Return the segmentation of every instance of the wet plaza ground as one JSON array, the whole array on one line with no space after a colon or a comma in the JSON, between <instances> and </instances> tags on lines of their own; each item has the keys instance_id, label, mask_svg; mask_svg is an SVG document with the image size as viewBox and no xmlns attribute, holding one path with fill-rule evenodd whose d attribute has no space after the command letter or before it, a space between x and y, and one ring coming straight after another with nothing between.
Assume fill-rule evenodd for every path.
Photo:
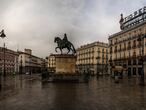
<instances>
[{"instance_id":1,"label":"wet plaza ground","mask_svg":"<svg viewBox=\"0 0 146 110\"><path fill-rule=\"evenodd\" d=\"M146 110L146 87L142 87L138 85L138 79L136 78L126 79L128 78L121 79L119 83L114 83L114 79L113 79L108 76L100 77L97 79L96 77L92 77L89 82L90 83L46 83L42 84L39 76L33 76L31 77L26 75L26 76L19 77L21 76L11 76L4 79L4 78L0 79L3 86L0 92L0 110Z\"/></svg>"}]
</instances>

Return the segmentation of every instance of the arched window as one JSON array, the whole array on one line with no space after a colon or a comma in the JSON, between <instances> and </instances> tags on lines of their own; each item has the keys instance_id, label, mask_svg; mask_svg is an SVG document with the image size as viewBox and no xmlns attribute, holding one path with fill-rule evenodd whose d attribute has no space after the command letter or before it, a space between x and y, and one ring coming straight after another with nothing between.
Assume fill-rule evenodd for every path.
<instances>
[{"instance_id":1,"label":"arched window","mask_svg":"<svg viewBox=\"0 0 146 110\"><path fill-rule=\"evenodd\" d=\"M129 40L128 45L128 47L126 48L131 49L131 42Z\"/></svg>"},{"instance_id":2,"label":"arched window","mask_svg":"<svg viewBox=\"0 0 146 110\"><path fill-rule=\"evenodd\" d=\"M110 53L112 53L112 46L110 49Z\"/></svg>"},{"instance_id":3,"label":"arched window","mask_svg":"<svg viewBox=\"0 0 146 110\"><path fill-rule=\"evenodd\" d=\"M126 50L126 43L124 43L124 50Z\"/></svg>"},{"instance_id":4,"label":"arched window","mask_svg":"<svg viewBox=\"0 0 146 110\"><path fill-rule=\"evenodd\" d=\"M133 48L136 48L136 40L134 40L133 43Z\"/></svg>"},{"instance_id":5,"label":"arched window","mask_svg":"<svg viewBox=\"0 0 146 110\"><path fill-rule=\"evenodd\" d=\"M119 48L120 46L119 50L121 51L121 43L120 45Z\"/></svg>"},{"instance_id":6,"label":"arched window","mask_svg":"<svg viewBox=\"0 0 146 110\"><path fill-rule=\"evenodd\" d=\"M136 52L134 51L133 53L133 57L136 57Z\"/></svg>"},{"instance_id":7,"label":"arched window","mask_svg":"<svg viewBox=\"0 0 146 110\"><path fill-rule=\"evenodd\" d=\"M117 46L115 46L115 52L117 52Z\"/></svg>"}]
</instances>

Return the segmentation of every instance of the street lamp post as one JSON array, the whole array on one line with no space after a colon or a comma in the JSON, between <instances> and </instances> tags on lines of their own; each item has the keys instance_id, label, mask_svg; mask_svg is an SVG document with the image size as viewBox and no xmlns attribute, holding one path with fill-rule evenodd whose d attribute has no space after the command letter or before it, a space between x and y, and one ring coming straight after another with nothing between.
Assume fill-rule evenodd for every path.
<instances>
[{"instance_id":1,"label":"street lamp post","mask_svg":"<svg viewBox=\"0 0 146 110\"><path fill-rule=\"evenodd\" d=\"M4 31L3 29L0 33L0 37L3 38L7 37L6 36L4 32Z\"/></svg>"},{"instance_id":2,"label":"street lamp post","mask_svg":"<svg viewBox=\"0 0 146 110\"><path fill-rule=\"evenodd\" d=\"M5 42L4 44L4 50L3 48L4 54L4 66L3 71L3 75L6 76L5 69ZM2 30L0 33L0 36L2 39L6 37L6 36L3 29Z\"/></svg>"},{"instance_id":3,"label":"street lamp post","mask_svg":"<svg viewBox=\"0 0 146 110\"><path fill-rule=\"evenodd\" d=\"M31 80L32 71L32 67L31 69L32 63L31 56L30 54L29 61L29 67L30 65L29 72L30 78Z\"/></svg>"},{"instance_id":4,"label":"street lamp post","mask_svg":"<svg viewBox=\"0 0 146 110\"><path fill-rule=\"evenodd\" d=\"M21 55L20 64L20 75L22 75L22 57Z\"/></svg>"},{"instance_id":5,"label":"street lamp post","mask_svg":"<svg viewBox=\"0 0 146 110\"><path fill-rule=\"evenodd\" d=\"M103 57L102 60L101 64L102 68L101 73L102 71L102 77L103 75Z\"/></svg>"},{"instance_id":6,"label":"street lamp post","mask_svg":"<svg viewBox=\"0 0 146 110\"><path fill-rule=\"evenodd\" d=\"M142 69L141 73L140 82L139 84L142 86L146 85L145 84L144 77L144 45L145 47L144 43L144 39L146 36L146 35L142 35L144 34L140 35L138 39L136 40L139 41L141 44L140 48L143 50L141 51L142 53L140 57L140 59L142 62Z\"/></svg>"},{"instance_id":7,"label":"street lamp post","mask_svg":"<svg viewBox=\"0 0 146 110\"><path fill-rule=\"evenodd\" d=\"M97 76L96 74L97 78L99 77L99 73L98 69L100 68L98 68L99 64L99 60L97 56L96 60L97 58L97 71L96 69L97 73Z\"/></svg>"},{"instance_id":8,"label":"street lamp post","mask_svg":"<svg viewBox=\"0 0 146 110\"><path fill-rule=\"evenodd\" d=\"M6 36L4 32L4 31L3 29L0 33L0 37L3 38L7 37ZM1 76L1 72L0 75L0 90L2 87ZM5 71L5 66L4 69ZM4 59L5 61L5 58ZM5 64L4 63L4 65L5 65Z\"/></svg>"},{"instance_id":9,"label":"street lamp post","mask_svg":"<svg viewBox=\"0 0 146 110\"><path fill-rule=\"evenodd\" d=\"M22 67L22 55L20 55L20 61L19 65L20 63L19 70L19 74L20 78L19 76L20 80L20 86L22 89L23 84L22 86L22 80L23 82L22 77L23 72Z\"/></svg>"},{"instance_id":10,"label":"street lamp post","mask_svg":"<svg viewBox=\"0 0 146 110\"><path fill-rule=\"evenodd\" d=\"M20 85L22 88L22 72L23 74L22 67L22 54L21 56L20 59L21 57L20 62L20 70L19 74L20 78Z\"/></svg>"},{"instance_id":11,"label":"street lamp post","mask_svg":"<svg viewBox=\"0 0 146 110\"><path fill-rule=\"evenodd\" d=\"M5 63L5 42L4 44L4 49L3 47L4 55L4 72L3 76L5 77L6 76Z\"/></svg>"}]
</instances>

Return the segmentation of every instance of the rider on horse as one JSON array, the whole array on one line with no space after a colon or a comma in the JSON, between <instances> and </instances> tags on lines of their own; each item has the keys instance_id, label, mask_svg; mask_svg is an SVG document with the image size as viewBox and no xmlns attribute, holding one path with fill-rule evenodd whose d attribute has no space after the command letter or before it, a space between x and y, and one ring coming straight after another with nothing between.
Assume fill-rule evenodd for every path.
<instances>
[{"instance_id":1,"label":"rider on horse","mask_svg":"<svg viewBox=\"0 0 146 110\"><path fill-rule=\"evenodd\" d=\"M62 55L62 49L67 48L68 50L67 55L70 51L71 49L72 51L75 55L76 51L73 45L70 41L68 41L67 35L65 32L64 37L61 41L61 38L57 37L55 37L54 42L55 42L59 45L55 48L56 53L57 52L57 48L59 48L61 52Z\"/></svg>"},{"instance_id":2,"label":"rider on horse","mask_svg":"<svg viewBox=\"0 0 146 110\"><path fill-rule=\"evenodd\" d=\"M64 35L63 42L65 45L67 41L68 42L67 34L65 33Z\"/></svg>"}]
</instances>

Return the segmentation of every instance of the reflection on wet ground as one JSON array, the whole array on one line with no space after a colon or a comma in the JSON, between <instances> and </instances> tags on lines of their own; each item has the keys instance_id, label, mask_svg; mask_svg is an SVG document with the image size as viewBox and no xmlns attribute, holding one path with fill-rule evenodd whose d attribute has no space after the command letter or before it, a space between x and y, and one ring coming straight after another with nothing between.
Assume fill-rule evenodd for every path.
<instances>
[{"instance_id":1,"label":"reflection on wet ground","mask_svg":"<svg viewBox=\"0 0 146 110\"><path fill-rule=\"evenodd\" d=\"M35 76L31 77L31 81L29 76L25 76L19 77L20 76L12 77L12 76L5 79L1 79L2 81L3 86L0 92L0 110L11 110L9 109L16 110L145 110L146 108L146 88L144 87L140 87L138 84L138 79L134 78L127 80L129 79L122 79L119 84L115 84L113 79L109 77L99 77L98 79L94 77L90 79L89 83L48 83L42 84L40 80L39 76Z\"/></svg>"}]
</instances>

